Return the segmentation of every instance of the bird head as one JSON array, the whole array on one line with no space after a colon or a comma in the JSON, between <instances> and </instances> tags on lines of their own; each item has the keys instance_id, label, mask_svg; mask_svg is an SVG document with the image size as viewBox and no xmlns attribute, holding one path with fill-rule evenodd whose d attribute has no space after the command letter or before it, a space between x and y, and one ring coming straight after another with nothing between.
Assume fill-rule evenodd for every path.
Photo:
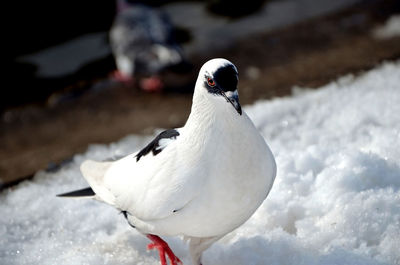
<instances>
[{"instance_id":1,"label":"bird head","mask_svg":"<svg viewBox=\"0 0 400 265\"><path fill-rule=\"evenodd\" d=\"M210 60L204 64L200 70L198 78L196 84L195 93L204 95L210 99L219 101L216 104L231 104L236 111L240 116L242 113L241 106L239 102L237 87L238 81L238 72L234 64L227 60L220 58Z\"/></svg>"}]
</instances>

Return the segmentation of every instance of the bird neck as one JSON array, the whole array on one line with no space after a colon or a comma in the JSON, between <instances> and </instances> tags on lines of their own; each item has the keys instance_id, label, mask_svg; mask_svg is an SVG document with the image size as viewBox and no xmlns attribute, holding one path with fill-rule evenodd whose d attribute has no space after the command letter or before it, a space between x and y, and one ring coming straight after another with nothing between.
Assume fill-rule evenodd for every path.
<instances>
[{"instance_id":1,"label":"bird neck","mask_svg":"<svg viewBox=\"0 0 400 265\"><path fill-rule=\"evenodd\" d=\"M225 133L233 128L239 128L241 123L240 120L241 116L235 112L234 108L217 96L214 98L201 92L196 93L195 91L190 115L185 126L185 130L193 137L216 137L216 134L221 134Z\"/></svg>"},{"instance_id":2,"label":"bird neck","mask_svg":"<svg viewBox=\"0 0 400 265\"><path fill-rule=\"evenodd\" d=\"M188 133L192 133L206 137L213 126L215 126L216 120L217 122L216 112L214 108L211 103L206 100L203 95L196 95L195 93L193 101L190 115L186 123L185 127Z\"/></svg>"},{"instance_id":3,"label":"bird neck","mask_svg":"<svg viewBox=\"0 0 400 265\"><path fill-rule=\"evenodd\" d=\"M190 115L183 129L180 137L185 144L182 148L186 150L185 152L195 154L189 158L194 160L189 164L195 164L201 161L207 161L203 159L203 158L213 151L217 147L214 143L213 139L219 139L215 137L215 132L220 130L216 127L217 122L217 118L213 110L207 110L207 105L201 102L193 103Z\"/></svg>"}]
</instances>

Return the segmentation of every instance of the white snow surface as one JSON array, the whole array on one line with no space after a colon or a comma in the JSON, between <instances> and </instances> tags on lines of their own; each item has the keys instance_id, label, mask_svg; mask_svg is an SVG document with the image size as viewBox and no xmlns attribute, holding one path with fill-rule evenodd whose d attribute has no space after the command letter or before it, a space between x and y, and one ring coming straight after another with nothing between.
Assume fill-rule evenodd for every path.
<instances>
[{"instance_id":1,"label":"white snow surface","mask_svg":"<svg viewBox=\"0 0 400 265\"><path fill-rule=\"evenodd\" d=\"M391 16L383 25L382 25L374 29L372 33L377 39L387 39L400 36L400 14L399 14Z\"/></svg>"},{"instance_id":2,"label":"white snow surface","mask_svg":"<svg viewBox=\"0 0 400 265\"><path fill-rule=\"evenodd\" d=\"M377 264L400 264L400 61L393 63L386 63L358 77L348 75L317 90L302 90L291 97L259 102L245 109L265 138L276 156L278 174L270 195L249 221L216 243L203 254L203 265L243 264L293 265L340 264L362 265ZM58 194L87 186L79 171L80 162L88 158L100 160L129 153L143 146L152 138L132 135L110 145L92 145L85 154L76 155L71 162L56 172L38 172L33 180L24 182L0 194L0 264L97 264L159 264L158 253L146 250L147 239L129 226L118 211L104 204L90 200L78 200L54 197ZM167 237L168 243L185 264L191 264L187 246L179 237Z\"/></svg>"},{"instance_id":3,"label":"white snow surface","mask_svg":"<svg viewBox=\"0 0 400 265\"><path fill-rule=\"evenodd\" d=\"M17 58L18 62L30 63L36 65L38 69L36 75L41 78L54 78L75 73L82 67L90 63L105 57L111 52L106 40L107 40L107 32L98 32L94 33L89 33L78 37L61 44L47 48L43 50L34 53L21 56Z\"/></svg>"}]
</instances>

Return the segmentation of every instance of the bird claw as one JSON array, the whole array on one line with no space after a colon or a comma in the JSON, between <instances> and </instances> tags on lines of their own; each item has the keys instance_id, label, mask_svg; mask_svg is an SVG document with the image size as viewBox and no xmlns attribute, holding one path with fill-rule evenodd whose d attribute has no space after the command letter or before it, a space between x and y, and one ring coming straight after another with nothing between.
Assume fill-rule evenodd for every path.
<instances>
[{"instance_id":1,"label":"bird claw","mask_svg":"<svg viewBox=\"0 0 400 265\"><path fill-rule=\"evenodd\" d=\"M167 265L167 263L165 255L167 255L170 261L171 265L182 265L182 263L178 257L177 258L166 242L159 237L155 235L150 235L150 234L146 236L154 243L147 244L147 250L151 250L155 248L159 251L159 253L161 265Z\"/></svg>"}]
</instances>

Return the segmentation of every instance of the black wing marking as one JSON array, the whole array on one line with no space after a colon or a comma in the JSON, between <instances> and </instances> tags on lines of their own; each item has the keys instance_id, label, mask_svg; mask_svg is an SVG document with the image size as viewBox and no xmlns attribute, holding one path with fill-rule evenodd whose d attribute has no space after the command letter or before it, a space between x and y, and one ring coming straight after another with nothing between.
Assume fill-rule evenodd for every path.
<instances>
[{"instance_id":1,"label":"black wing marking","mask_svg":"<svg viewBox=\"0 0 400 265\"><path fill-rule=\"evenodd\" d=\"M151 152L155 155L156 155L162 151L161 147L160 149L159 140L167 138L172 139L176 139L176 137L180 135L178 131L174 129L170 129L165 131L164 131L157 135L155 139L152 141L145 147L136 155L136 161L138 162L142 156L144 156Z\"/></svg>"},{"instance_id":2,"label":"black wing marking","mask_svg":"<svg viewBox=\"0 0 400 265\"><path fill-rule=\"evenodd\" d=\"M121 212L124 216L128 223L131 227L136 228L135 225L131 224L128 218L128 215L130 215L130 213L126 211L121 211Z\"/></svg>"}]
</instances>

